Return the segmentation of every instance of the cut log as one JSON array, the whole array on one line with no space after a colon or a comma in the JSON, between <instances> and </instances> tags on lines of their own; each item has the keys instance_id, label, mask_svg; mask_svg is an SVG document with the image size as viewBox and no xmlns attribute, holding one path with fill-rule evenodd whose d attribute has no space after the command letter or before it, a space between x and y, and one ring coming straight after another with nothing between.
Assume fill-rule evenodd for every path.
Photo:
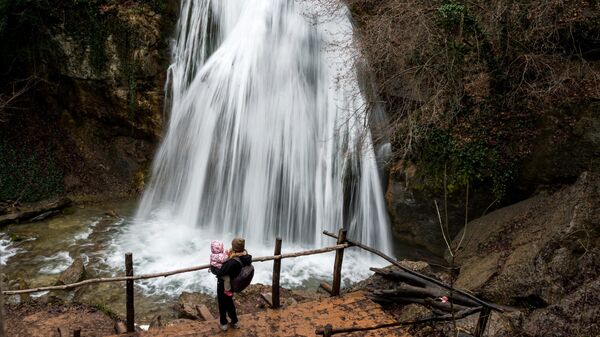
<instances>
[{"instance_id":1,"label":"cut log","mask_svg":"<svg viewBox=\"0 0 600 337\"><path fill-rule=\"evenodd\" d=\"M451 286L433 278L411 270L403 266L400 262L377 249L368 246L354 240L347 239L346 242L350 245L359 247L374 254L379 256L402 270L418 277L434 283L442 288L451 289ZM455 292L464 296L478 303L478 305L489 307L499 312L506 312L505 308L495 304L480 299L464 290L458 289L454 289ZM335 234L324 230L323 234L337 239L339 237Z\"/></svg>"},{"instance_id":2,"label":"cut log","mask_svg":"<svg viewBox=\"0 0 600 337\"><path fill-rule=\"evenodd\" d=\"M61 198L57 199L48 200L36 203L24 204L18 207L16 211L0 216L0 226L2 226L17 222L32 221L36 219L42 220L57 213L60 210L70 205L73 202L68 198Z\"/></svg>"},{"instance_id":3,"label":"cut log","mask_svg":"<svg viewBox=\"0 0 600 337\"><path fill-rule=\"evenodd\" d=\"M392 279L401 281L414 286L424 287L428 287L435 286L435 284L426 280L416 276L403 271L395 271L386 269L374 268L370 268L370 270L384 277Z\"/></svg>"},{"instance_id":4,"label":"cut log","mask_svg":"<svg viewBox=\"0 0 600 337\"><path fill-rule=\"evenodd\" d=\"M215 319L209 310L204 304L200 304L195 306L196 309L199 317L203 319L205 321L210 321Z\"/></svg>"},{"instance_id":5,"label":"cut log","mask_svg":"<svg viewBox=\"0 0 600 337\"><path fill-rule=\"evenodd\" d=\"M427 298L406 297L378 295L371 294L367 296L372 300L379 303L403 303L407 304L412 303L419 304L428 307L437 314L444 314L452 311L449 303L444 303ZM454 304L454 311L466 310L470 307Z\"/></svg>"},{"instance_id":6,"label":"cut log","mask_svg":"<svg viewBox=\"0 0 600 337\"><path fill-rule=\"evenodd\" d=\"M469 307L475 307L480 306L480 304L458 293L454 293L451 299L449 290L444 290L438 287L429 287L425 288L412 286L407 284L400 284L393 289L389 290L376 290L372 293L376 295L385 296L408 297L425 298L438 298L446 296L455 303Z\"/></svg>"},{"instance_id":7,"label":"cut log","mask_svg":"<svg viewBox=\"0 0 600 337\"><path fill-rule=\"evenodd\" d=\"M332 294L332 286L329 284L324 282L320 284L320 288L321 288L325 291L330 294Z\"/></svg>"}]
</instances>

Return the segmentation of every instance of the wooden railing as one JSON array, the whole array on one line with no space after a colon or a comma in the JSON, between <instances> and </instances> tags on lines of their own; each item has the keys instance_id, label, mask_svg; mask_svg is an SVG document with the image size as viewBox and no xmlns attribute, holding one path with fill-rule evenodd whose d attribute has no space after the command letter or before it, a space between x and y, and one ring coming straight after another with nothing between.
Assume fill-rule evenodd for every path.
<instances>
[{"instance_id":1,"label":"wooden railing","mask_svg":"<svg viewBox=\"0 0 600 337\"><path fill-rule=\"evenodd\" d=\"M482 306L474 308L463 314L468 315L480 312L480 318L476 328L475 337L481 337L485 330L491 310L503 312L503 308L483 300L465 291L454 288L440 281L404 267L396 260L376 249L347 238L347 230L342 228L337 235L326 230L322 233L337 240L336 245L323 248L283 254L281 253L282 239L277 237L273 256L253 257L252 262L259 262L274 261L272 277L272 290L270 294L261 294L272 308L276 309L280 307L280 282L281 260L285 259L331 252L336 252L333 270L333 280L331 285L323 283L319 286L333 296L340 295L342 278L341 271L343 262L344 250L350 247L358 247L381 257L402 270L416 277L427 281L466 297ZM115 282L126 282L126 332L135 332L134 281L165 277L202 270L210 268L209 264L202 265L159 273L134 275L132 253L125 253L125 276L117 277L88 279L80 282L65 285L41 287L29 289L3 291L3 295L16 295L58 290L68 290L92 284ZM340 328L334 329L330 324L316 330L316 335L330 336L340 333L371 330L408 324L406 322L395 323L366 327ZM416 321L409 324L415 324L420 323Z\"/></svg>"},{"instance_id":2,"label":"wooden railing","mask_svg":"<svg viewBox=\"0 0 600 337\"><path fill-rule=\"evenodd\" d=\"M209 264L159 273L149 274L134 275L133 264L133 253L125 253L125 276L104 278L97 278L85 280L80 282L63 285L41 287L29 289L3 291L3 295L14 295L29 294L39 292L73 289L92 284L115 282L126 282L126 332L135 332L134 283L134 281L165 277L202 270L210 268ZM281 253L282 239L277 237L273 256L253 257L252 262L259 262L274 261L272 280L272 290L270 296L263 296L272 308L280 308L280 293L279 288L280 280L281 260L291 258L326 253L334 251L336 252L335 262L333 274L334 276L333 283L330 287L338 292L332 292L332 295L339 295L339 290L341 286L341 271L343 256L343 250L352 246L343 239L338 239L335 246L326 247L318 249L283 254ZM345 238L346 232L345 228L339 231L339 237Z\"/></svg>"}]
</instances>

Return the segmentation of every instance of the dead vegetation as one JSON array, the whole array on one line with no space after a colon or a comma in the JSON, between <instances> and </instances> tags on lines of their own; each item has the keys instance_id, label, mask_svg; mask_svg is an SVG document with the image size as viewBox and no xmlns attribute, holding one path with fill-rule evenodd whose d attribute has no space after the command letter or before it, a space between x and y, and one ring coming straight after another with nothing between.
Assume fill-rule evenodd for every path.
<instances>
[{"instance_id":1,"label":"dead vegetation","mask_svg":"<svg viewBox=\"0 0 600 337\"><path fill-rule=\"evenodd\" d=\"M497 195L504 194L512 176L518 175L520 160L529 154L539 134L540 121L551 111L594 104L600 101L600 6L596 1L532 1L500 0L484 1L392 0L388 1L347 0L356 24L360 47L367 69L374 77L377 97L381 98L391 122L381 136L393 142L393 163L426 162L423 168L431 177L430 186L440 185L443 168L447 163L451 187L465 186L468 181L482 183L493 188ZM563 124L570 121L565 112ZM401 164L395 167L402 170Z\"/></svg>"}]
</instances>

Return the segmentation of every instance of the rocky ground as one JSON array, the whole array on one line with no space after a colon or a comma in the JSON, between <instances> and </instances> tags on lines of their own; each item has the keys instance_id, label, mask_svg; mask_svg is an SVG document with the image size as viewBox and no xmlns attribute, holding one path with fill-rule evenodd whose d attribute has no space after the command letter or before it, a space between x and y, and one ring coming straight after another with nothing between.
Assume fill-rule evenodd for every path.
<instances>
[{"instance_id":1,"label":"rocky ground","mask_svg":"<svg viewBox=\"0 0 600 337\"><path fill-rule=\"evenodd\" d=\"M79 304L66 305L57 303L28 302L18 305L8 305L6 308L6 328L7 336L16 337L44 337L53 336L53 332L59 327L63 331L67 330L71 332L77 329L81 329L82 336L95 337L110 335L114 333L114 322L112 318L98 309Z\"/></svg>"},{"instance_id":2,"label":"rocky ground","mask_svg":"<svg viewBox=\"0 0 600 337\"><path fill-rule=\"evenodd\" d=\"M68 303L55 296L45 296L35 301L27 297L19 304L11 304L6 307L7 334L12 337L49 337L58 328L65 329L71 332L76 329L82 329L82 336L102 336L114 334L117 330L116 324L125 320L101 305L91 306L78 303ZM177 319L166 319L159 316L154 317L149 328L153 329L161 326L182 324L191 320L200 319L195 309L196 305L206 305L213 316L218 318L218 310L216 300L214 296L198 293L191 293L183 292L173 310ZM236 295L236 303L238 315L253 313L266 309L267 305L259 294L269 292L272 287L260 284L253 284L242 293ZM317 299L326 295L321 293L308 291L281 289L281 296L282 307Z\"/></svg>"}]
</instances>

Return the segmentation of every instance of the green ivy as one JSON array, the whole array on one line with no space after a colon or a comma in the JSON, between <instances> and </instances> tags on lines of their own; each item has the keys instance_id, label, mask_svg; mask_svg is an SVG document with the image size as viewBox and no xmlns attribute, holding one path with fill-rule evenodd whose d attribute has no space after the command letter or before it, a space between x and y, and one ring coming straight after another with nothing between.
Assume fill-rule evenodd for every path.
<instances>
[{"instance_id":1,"label":"green ivy","mask_svg":"<svg viewBox=\"0 0 600 337\"><path fill-rule=\"evenodd\" d=\"M477 183L492 186L494 195L498 198L504 197L508 185L512 182L516 166L514 162L503 159L503 154L499 153L497 148L484 143L476 137L472 140L464 142L457 141L448 131L437 129L430 133L421 152L419 163L422 168L421 179L429 186L439 190L444 188L445 181L446 187L451 193L464 187L469 183Z\"/></svg>"},{"instance_id":2,"label":"green ivy","mask_svg":"<svg viewBox=\"0 0 600 337\"><path fill-rule=\"evenodd\" d=\"M439 25L448 30L456 30L460 28L460 27L467 28L475 26L476 21L474 17L468 10L465 5L451 2L452 3L447 3L440 6L437 11L438 23Z\"/></svg>"}]
</instances>

